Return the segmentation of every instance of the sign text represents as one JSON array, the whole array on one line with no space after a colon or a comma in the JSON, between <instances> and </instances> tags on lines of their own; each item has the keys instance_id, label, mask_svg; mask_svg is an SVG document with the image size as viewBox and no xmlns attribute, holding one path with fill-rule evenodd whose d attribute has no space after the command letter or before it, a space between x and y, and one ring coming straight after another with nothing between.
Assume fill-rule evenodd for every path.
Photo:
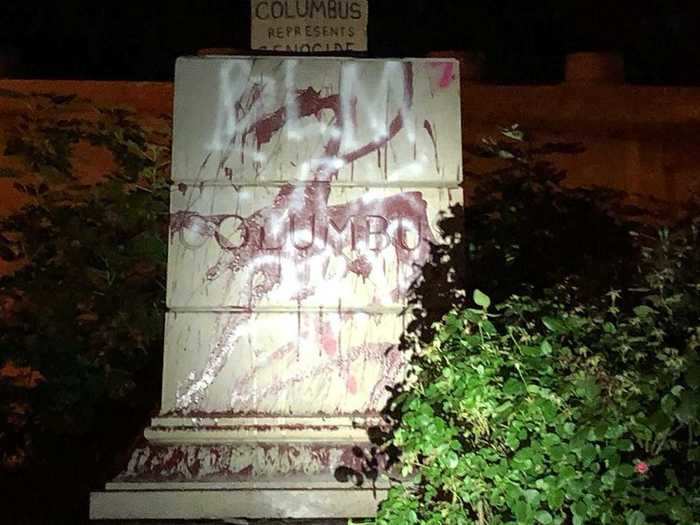
<instances>
[{"instance_id":1,"label":"sign text represents","mask_svg":"<svg viewBox=\"0 0 700 525\"><path fill-rule=\"evenodd\" d=\"M367 26L368 0L251 0L251 46L253 50L263 50L298 53L332 53L367 50Z\"/></svg>"}]
</instances>

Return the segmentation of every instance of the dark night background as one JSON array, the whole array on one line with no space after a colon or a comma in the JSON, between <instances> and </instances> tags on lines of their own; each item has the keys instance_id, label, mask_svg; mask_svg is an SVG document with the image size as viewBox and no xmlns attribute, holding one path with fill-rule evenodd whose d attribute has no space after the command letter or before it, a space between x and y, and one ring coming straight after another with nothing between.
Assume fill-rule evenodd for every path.
<instances>
[{"instance_id":1,"label":"dark night background","mask_svg":"<svg viewBox=\"0 0 700 525\"><path fill-rule=\"evenodd\" d=\"M372 56L419 56L430 50L465 49L483 53L485 81L499 83L556 83L562 80L564 55L569 52L599 50L623 52L625 58L627 82L642 84L700 85L700 3L663 0L608 2L545 0L534 2L517 1L411 0L370 0L369 49ZM152 1L128 2L64 0L46 5L42 2L6 0L0 4L0 53L14 60L11 77L35 78L171 80L175 56L194 53L201 48L247 48L249 40L249 2L245 0Z\"/></svg>"},{"instance_id":2,"label":"dark night background","mask_svg":"<svg viewBox=\"0 0 700 525\"><path fill-rule=\"evenodd\" d=\"M368 56L423 56L430 51L468 50L482 57L482 82L497 84L556 84L563 81L566 54L580 51L618 52L624 56L626 82L639 85L700 86L700 0L578 1L562 0L514 1L492 0L369 0ZM250 39L250 0L121 0L60 0L53 2L30 0L0 0L0 78L172 81L175 59L208 48L248 49ZM10 523L7 513L51 516L53 521L19 521L15 523L86 523L89 490L100 489L120 471L159 398L163 342L153 335L145 365L128 353L122 362L121 349L115 342L110 359L132 374L138 387L127 401L98 397L94 403L85 393L102 379L89 362L75 373L77 387L66 388L57 401L69 407L62 413L42 398L54 413L64 414L60 435L42 434L42 447L53 452L39 457L37 467L0 476L0 492L9 503L0 509L0 523ZM550 194L513 193L514 202L527 204L513 212L518 220L503 219L515 229L499 231L489 220L500 215L487 207L500 199L486 200L481 213L488 218L479 241L490 247L491 239L536 239L524 262L498 268L492 261L503 253L495 248L482 264L502 280L503 289L533 278L535 266L543 276L557 275L561 267L575 275L578 265L605 277L613 274L605 264L618 264L611 254L620 238L588 221L588 205L598 199L562 201L567 205L553 205ZM620 140L614 128L598 141L592 158L601 164L595 180L622 181L628 172L613 172L629 155L632 173L639 174L661 157L674 195L688 173L697 174L698 126L696 113L698 90L620 89L609 100L586 100L581 108L598 107L604 111L631 91L640 91L634 101L643 109L674 100L676 105L658 119L666 128L651 128L647 111L640 119L629 118L632 138ZM70 354L72 347L51 342L64 351L47 359L56 377L65 376L58 389L74 380ZM111 221L111 210L85 206L86 220L108 225L125 238L135 237L126 226L123 233ZM40 334L55 326L70 326L65 339L72 341L74 326L64 323L62 310L54 308ZM81 265L75 264L74 286L87 298L96 288L84 278ZM48 303L68 305L65 315L72 315L75 289L66 288ZM162 298L157 280L144 270L144 283L130 286ZM105 337L122 345L122 332L106 324ZM24 283L41 298L54 284L42 286L29 280ZM557 239L567 240L554 252L548 225L556 225ZM89 356L95 344L76 337L76 347ZM70 210L56 220L73 236ZM522 104L522 90L515 88L503 100ZM47 246L76 246L58 235ZM100 239L87 227L84 247ZM146 325L149 318L135 307L133 318ZM32 355L43 356L45 344L38 339ZM124 258L124 283L131 276L130 261ZM99 303L110 316L115 309L108 299ZM645 180L629 182L632 187L645 188L653 172ZM480 281L474 284L488 290L492 283ZM158 224L149 218L148 226L158 233ZM72 417L86 428L71 428ZM674 96L651 99L666 90ZM644 150L659 137L661 146ZM29 214L27 224L42 224ZM133 300L134 305L151 306L145 301ZM92 407L93 413L84 413L82 406ZM479 279L487 272L473 271ZM114 289L114 298L125 292ZM59 522L57 515L71 517ZM167 216L167 200L162 213Z\"/></svg>"}]
</instances>

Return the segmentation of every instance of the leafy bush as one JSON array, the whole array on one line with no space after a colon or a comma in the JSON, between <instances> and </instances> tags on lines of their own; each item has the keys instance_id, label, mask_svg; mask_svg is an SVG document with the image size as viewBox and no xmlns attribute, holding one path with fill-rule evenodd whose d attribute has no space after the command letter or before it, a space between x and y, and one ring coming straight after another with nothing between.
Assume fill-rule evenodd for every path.
<instances>
[{"instance_id":1,"label":"leafy bush","mask_svg":"<svg viewBox=\"0 0 700 525\"><path fill-rule=\"evenodd\" d=\"M448 243L434 247L432 262L423 267L423 282L416 288L412 303L413 321L408 331L411 336L419 335L425 345L434 337L431 328L454 305L467 306L468 297L463 291L478 288L488 291L494 302L502 302L514 293L540 297L545 290L566 278L574 284L579 298L595 297L613 287L623 289L629 286L638 259L637 248L628 233L640 218L657 220L647 216L648 210L636 209L627 204L623 193L605 188L572 188L565 185L566 173L554 164L557 156L578 154L583 148L577 144L555 143L539 143L516 126L503 130L497 139L486 139L471 151L488 169L483 173L469 172L465 174L470 194L466 207L454 207L452 215L440 222Z\"/></svg>"},{"instance_id":2,"label":"leafy bush","mask_svg":"<svg viewBox=\"0 0 700 525\"><path fill-rule=\"evenodd\" d=\"M469 233L470 223L465 237L481 241L461 246L478 264L491 260L493 272L466 278L468 283L480 278L498 289L498 305L478 289L460 304L462 294L452 275L453 299L459 305L426 332L414 334L410 374L386 414L394 428L383 440L382 451L401 451L397 466L403 478L393 487L373 523L378 525L435 524L563 524L600 523L639 525L646 523L700 523L700 356L700 246L697 219L673 229L662 229L657 237L629 233L628 225L610 216L596 233L604 244L621 237L624 250L616 249L610 262L603 251L587 260L584 242L577 262L560 271L546 259L552 252L578 258L571 239L556 236L577 226L534 222L529 233L500 213L479 220L496 229ZM548 170L539 180L530 159L513 160L513 180L492 181L492 187L527 187L557 195L556 202L578 203L578 219L607 216L606 208L560 186ZM507 283L508 252L534 265L517 281ZM508 210L513 204L512 196L501 194L486 207ZM549 237L551 248L542 240L539 255L525 247L529 240ZM619 265L626 275L612 270L607 276L594 266ZM531 201L533 215L544 204ZM543 260L544 272L538 276L537 261ZM439 251L455 254L454 246ZM561 242L572 247L562 251ZM509 236L520 229L522 236Z\"/></svg>"},{"instance_id":3,"label":"leafy bush","mask_svg":"<svg viewBox=\"0 0 700 525\"><path fill-rule=\"evenodd\" d=\"M160 382L169 191L164 173L168 160L169 121L165 118L155 129L144 128L128 111L98 107L77 98L2 92L1 96L12 96L32 110L19 112L16 122L0 136L0 165L11 166L1 172L29 202L17 212L0 220L0 258L20 263L13 274L0 276L0 395L0 477L3 493L15 493L15 509L22 513L46 513L55 519L63 513L73 516L73 523L86 514L87 491L108 479L157 402ZM88 185L76 172L84 169L74 157L75 148L84 145L113 162L105 162L104 172L88 174L99 182ZM43 506L21 505L22 499L41 497ZM61 487L54 483L60 473Z\"/></svg>"}]
</instances>

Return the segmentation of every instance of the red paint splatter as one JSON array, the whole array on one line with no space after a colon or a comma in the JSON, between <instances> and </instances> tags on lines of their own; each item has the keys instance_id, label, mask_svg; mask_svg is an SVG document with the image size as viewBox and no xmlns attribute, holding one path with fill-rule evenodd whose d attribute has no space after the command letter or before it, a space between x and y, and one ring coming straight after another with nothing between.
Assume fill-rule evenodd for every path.
<instances>
[{"instance_id":1,"label":"red paint splatter","mask_svg":"<svg viewBox=\"0 0 700 525\"><path fill-rule=\"evenodd\" d=\"M357 382L354 376L355 375L349 375L346 381L346 385L347 391L351 394L356 394L358 389Z\"/></svg>"},{"instance_id":2,"label":"red paint splatter","mask_svg":"<svg viewBox=\"0 0 700 525\"><path fill-rule=\"evenodd\" d=\"M360 276L364 279L368 278L372 270L372 266L368 259L363 255L362 255L352 260L348 265L348 270Z\"/></svg>"},{"instance_id":3,"label":"red paint splatter","mask_svg":"<svg viewBox=\"0 0 700 525\"><path fill-rule=\"evenodd\" d=\"M337 339L334 334L331 326L327 323L323 323L322 327L322 331L320 339L322 349L327 355L332 357L336 355L338 351L338 343Z\"/></svg>"},{"instance_id":4,"label":"red paint splatter","mask_svg":"<svg viewBox=\"0 0 700 525\"><path fill-rule=\"evenodd\" d=\"M360 457L356 454L359 445L369 448L369 444L335 445L316 445L294 444L273 445L262 443L255 443L257 454L252 463L246 463L243 457L250 461L251 446L246 444L208 445L146 445L133 450L127 470L118 476L117 481L128 482L169 481L227 481L248 480L269 475L269 470L281 459L290 467L285 474L291 476L302 474L311 466L321 475L333 474L339 466L345 466L360 471L370 454L368 450ZM384 456L378 456L379 468L387 468Z\"/></svg>"},{"instance_id":5,"label":"red paint splatter","mask_svg":"<svg viewBox=\"0 0 700 525\"><path fill-rule=\"evenodd\" d=\"M420 192L406 192L378 199L362 199L329 207L330 183L337 175L337 168L320 166L309 184L282 185L270 207L263 208L246 217L235 217L240 222L238 229L245 241L240 244L223 242L217 230L223 221L233 215L201 215L188 211L177 212L170 217L172 234L196 224L200 235L215 237L223 251L221 257L206 273L207 279L214 280L227 271L235 273L248 268L249 296L246 305L250 310L280 283L282 257L300 270L298 276L301 284L288 299L300 302L316 292L308 263L312 257L348 258L344 251L342 236L348 234L354 251L356 239L389 238L386 231L370 231L369 218L384 219L384 226L394 219L403 224L410 223L418 235L417 246L408 248L402 238L393 241L398 266L411 276L416 276L429 255L430 243L434 241L427 219L427 205ZM321 337L322 350L335 359L314 370L293 375L256 394L263 399L326 369L349 370L349 363L361 355L385 362L383 380L374 388L367 407L373 406L386 393L381 389L398 374L397 362L387 360L386 348L393 348L391 344L361 345L338 356L338 343L330 333ZM203 377L216 377L225 363L237 327L242 321L239 316L238 321L226 323L221 336L210 352L205 369L182 385L183 399L187 400L182 407L189 410L197 407L210 383L199 384ZM278 251L278 258L258 257L271 254L271 245L264 242L266 225L278 223L280 215L295 214L296 224L311 225L311 236L325 236L326 242L321 247L304 239L305 250ZM343 129L339 94L321 96L321 92L309 87L295 92L299 117L319 116L323 110L334 112L335 124ZM258 150L287 124L287 107L280 107L275 111L262 115L238 137L244 145L249 134L254 137ZM370 142L340 156L344 164L351 163L376 151L378 155L404 127L403 114L399 110L389 124L388 134L380 140ZM242 121L246 113L258 112L264 85L255 82L248 93L234 105L237 121ZM404 63L404 107L411 107L413 102L413 72L411 63ZM365 278L371 273L371 264L365 256L347 260L347 270ZM336 137L325 143L324 152L327 157L338 158L341 139ZM294 240L294 227L289 220L277 225L282 230L275 238ZM238 393L249 392L255 369L234 387ZM406 295L406 284L397 277L397 289L391 294L397 299ZM348 392L357 393L357 382L353 375L347 375ZM293 350L293 343L289 343L274 353L284 355ZM330 238L331 227L342 233ZM436 143L428 122L426 129ZM357 102L352 100L353 114ZM276 240L268 239L276 246Z\"/></svg>"}]
</instances>

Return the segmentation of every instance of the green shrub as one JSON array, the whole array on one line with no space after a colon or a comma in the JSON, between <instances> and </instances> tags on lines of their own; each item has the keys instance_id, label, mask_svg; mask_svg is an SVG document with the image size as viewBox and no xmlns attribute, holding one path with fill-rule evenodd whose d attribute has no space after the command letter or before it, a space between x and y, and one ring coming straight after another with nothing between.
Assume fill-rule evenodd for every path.
<instances>
[{"instance_id":1,"label":"green shrub","mask_svg":"<svg viewBox=\"0 0 700 525\"><path fill-rule=\"evenodd\" d=\"M451 217L445 217L440 225L448 242L435 246L432 261L423 267L423 282L416 288L412 303L413 320L408 331L412 337L418 334L425 345L433 338L431 324L439 321L452 305L466 306L469 299L464 290L486 289L494 302L502 302L514 293L540 298L545 290L566 278L575 286L576 295L583 300L596 297L612 288L627 289L638 260L638 250L629 234L646 210L632 208L627 203L623 193L605 188L579 188L566 186L566 172L557 167L556 160L564 155L575 155L583 149L579 144L540 143L516 127L503 129L497 139L486 139L471 152L482 159L483 173L467 172L466 177L470 195L464 207L455 207Z\"/></svg>"},{"instance_id":2,"label":"green shrub","mask_svg":"<svg viewBox=\"0 0 700 525\"><path fill-rule=\"evenodd\" d=\"M495 307L480 290L473 293L474 308L462 308L447 315L438 326L432 343L415 351L407 384L394 402L400 415L389 444L401 449L400 467L407 480L393 488L375 520L376 525L500 523L601 523L639 525L645 523L698 523L700 519L700 357L700 255L697 222L673 233L662 229L657 241L642 250L637 289L609 292L596 301L577 302L575 286L566 281L544 293L541 299L515 295Z\"/></svg>"},{"instance_id":3,"label":"green shrub","mask_svg":"<svg viewBox=\"0 0 700 525\"><path fill-rule=\"evenodd\" d=\"M654 229L632 220L644 210L627 208L622 194L600 189L574 189L564 186L565 175L548 158L550 154L575 152L575 147L558 144L533 145L517 127L503 130L501 139L485 141L480 153L497 159L502 165L484 175L477 175L470 204L443 222L449 243L437 247L412 300L414 319L403 341L411 356L411 370L384 414L392 430L371 434L381 451L394 458L395 483L373 523L377 525L462 524L700 523L700 446L698 442L700 390L700 251L697 220L649 235Z\"/></svg>"},{"instance_id":4,"label":"green shrub","mask_svg":"<svg viewBox=\"0 0 700 525\"><path fill-rule=\"evenodd\" d=\"M0 218L0 259L23 262L14 273L0 276L0 453L0 488L14 504L3 511L11 521L12 513L51 516L50 521L69 515L72 524L86 516L87 493L115 474L117 466L158 402L165 303L165 274L169 191L165 172L168 166L169 118L151 119L153 128L143 126L137 115L124 110L100 107L79 98L1 92L24 104L13 123L4 118L0 138L0 177L9 178L27 198L27 204L12 215ZM114 162L105 163L104 173L88 173L98 184L89 184L77 174L85 172L74 152L79 143Z\"/></svg>"}]
</instances>

